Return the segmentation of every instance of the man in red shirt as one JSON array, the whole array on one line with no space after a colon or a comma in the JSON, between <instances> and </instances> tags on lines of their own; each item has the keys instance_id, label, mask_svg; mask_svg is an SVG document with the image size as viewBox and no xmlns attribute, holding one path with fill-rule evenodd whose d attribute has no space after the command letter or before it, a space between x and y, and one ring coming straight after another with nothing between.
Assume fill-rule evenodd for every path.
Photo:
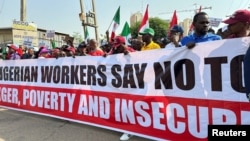
<instances>
[{"instance_id":1,"label":"man in red shirt","mask_svg":"<svg viewBox=\"0 0 250 141\"><path fill-rule=\"evenodd\" d=\"M103 50L101 50L98 46L98 44L96 40L94 39L90 39L89 42L88 51L88 55L95 56L103 56L104 54Z\"/></svg>"}]
</instances>

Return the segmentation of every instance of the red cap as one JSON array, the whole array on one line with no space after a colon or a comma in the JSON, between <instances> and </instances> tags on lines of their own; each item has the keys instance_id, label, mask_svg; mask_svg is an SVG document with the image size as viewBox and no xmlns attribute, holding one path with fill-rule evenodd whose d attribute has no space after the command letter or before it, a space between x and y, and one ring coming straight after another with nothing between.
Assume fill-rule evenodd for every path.
<instances>
[{"instance_id":1,"label":"red cap","mask_svg":"<svg viewBox=\"0 0 250 141\"><path fill-rule=\"evenodd\" d=\"M122 44L125 44L125 38L122 36L116 36L113 40L113 47L115 47L115 48Z\"/></svg>"},{"instance_id":2,"label":"red cap","mask_svg":"<svg viewBox=\"0 0 250 141\"><path fill-rule=\"evenodd\" d=\"M74 55L75 53L76 52L74 47L70 46L71 47L66 48L66 50L71 51Z\"/></svg>"},{"instance_id":3,"label":"red cap","mask_svg":"<svg viewBox=\"0 0 250 141\"><path fill-rule=\"evenodd\" d=\"M16 51L19 49L13 44L9 44L6 46Z\"/></svg>"},{"instance_id":4,"label":"red cap","mask_svg":"<svg viewBox=\"0 0 250 141\"><path fill-rule=\"evenodd\" d=\"M223 21L224 23L229 24L233 24L239 22L247 23L248 21L250 24L250 11L248 10L238 10L231 16L230 17L230 18Z\"/></svg>"}]
</instances>

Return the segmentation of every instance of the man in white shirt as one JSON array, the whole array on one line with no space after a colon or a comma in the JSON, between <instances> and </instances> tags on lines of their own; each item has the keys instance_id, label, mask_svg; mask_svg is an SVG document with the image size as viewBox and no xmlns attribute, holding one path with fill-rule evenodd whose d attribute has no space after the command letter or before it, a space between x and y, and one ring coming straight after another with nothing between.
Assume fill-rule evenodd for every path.
<instances>
[{"instance_id":1,"label":"man in white shirt","mask_svg":"<svg viewBox=\"0 0 250 141\"><path fill-rule=\"evenodd\" d=\"M180 42L181 38L182 40L183 34L183 29L182 27L178 25L174 25L170 30L169 40L172 41L164 47L167 49L173 49L177 47L181 47L182 46Z\"/></svg>"}]
</instances>

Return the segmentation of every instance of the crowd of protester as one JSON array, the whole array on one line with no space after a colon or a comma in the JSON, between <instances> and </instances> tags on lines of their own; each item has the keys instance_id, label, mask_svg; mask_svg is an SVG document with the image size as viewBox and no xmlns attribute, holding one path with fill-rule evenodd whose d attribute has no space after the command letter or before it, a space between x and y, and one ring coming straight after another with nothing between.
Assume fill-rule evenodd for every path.
<instances>
[{"instance_id":1,"label":"crowd of protester","mask_svg":"<svg viewBox=\"0 0 250 141\"><path fill-rule=\"evenodd\" d=\"M131 40L131 46L127 46L126 43L125 38L121 36L118 36L113 39L112 38L112 42L107 42L99 46L99 44L95 39L91 39L86 41L81 42L77 47L73 46L70 41L66 43L60 47L56 47L52 49L50 49L44 46L40 46L38 50L36 52L35 48L31 47L26 47L23 45L7 44L6 47L2 47L0 51L1 53L1 59L6 60L30 59L47 58L71 57L80 56L104 56L104 57L108 55L120 53L125 53L125 54L129 52L139 51L142 46L143 46L143 42L139 40L135 39Z\"/></svg>"},{"instance_id":2,"label":"crowd of protester","mask_svg":"<svg viewBox=\"0 0 250 141\"><path fill-rule=\"evenodd\" d=\"M245 37L249 36L250 30L250 12L247 10L237 10L232 16L222 22L228 25L224 28L220 28L216 33L209 25L209 16L204 12L200 12L195 15L193 19L194 32L186 36L183 36L183 29L180 25L175 25L171 28L169 32L168 37L164 37L156 41L152 41L155 34L154 29L150 28L146 28L144 31L139 33L139 38L129 40L131 41L127 45L125 38L121 36L117 36L113 39L107 40L109 41L99 46L99 43L95 39L91 39L87 41L82 42L76 47L73 46L72 41L68 41L65 45L51 49L44 47L40 47L38 51L34 51L34 48L26 48L25 46L21 45L18 47L12 44L7 45L8 50L4 55L3 51L2 57L7 60L27 59L48 58L70 57L83 56L101 56L105 57L109 55L120 53L124 53L125 55L132 52L156 49L172 49L186 46L189 50L196 46L196 43L205 42L224 39ZM250 97L249 92L250 94L250 61L244 62L245 68L245 76L244 78L246 83L247 95L248 99ZM132 135L125 133L121 136L120 140L128 140ZM250 59L250 51L248 51L248 55L249 61Z\"/></svg>"},{"instance_id":3,"label":"crowd of protester","mask_svg":"<svg viewBox=\"0 0 250 141\"><path fill-rule=\"evenodd\" d=\"M204 12L197 13L193 18L194 32L184 37L182 32L184 32L182 27L178 25L174 25L170 30L167 37L164 37L153 42L154 33L155 35L154 29L150 28L146 28L143 32L139 33L139 37L134 39L130 39L129 44L125 41L125 38L121 36L117 36L113 39L110 39L109 42L102 43L101 45L94 39L87 40L81 43L75 47L70 40L60 47L56 47L52 49L49 49L43 46L39 47L39 51L36 51L31 47L28 48L23 45L18 46L13 44L7 44L7 51L1 53L1 58L5 60L30 59L43 58L49 58L70 57L91 55L92 56L105 56L118 53L124 53L154 49L158 49L162 48L171 49L178 47L186 46L191 49L195 46L195 43L204 42L223 39L228 38L233 38L245 36L243 32L248 30L244 26L244 22L248 24L247 10L239 10L238 13L241 13L233 17L240 22L234 23L230 21L225 20L224 23L229 25L225 28L221 28L216 32L209 26L209 22L208 15ZM249 33L245 34L248 35Z\"/></svg>"}]
</instances>

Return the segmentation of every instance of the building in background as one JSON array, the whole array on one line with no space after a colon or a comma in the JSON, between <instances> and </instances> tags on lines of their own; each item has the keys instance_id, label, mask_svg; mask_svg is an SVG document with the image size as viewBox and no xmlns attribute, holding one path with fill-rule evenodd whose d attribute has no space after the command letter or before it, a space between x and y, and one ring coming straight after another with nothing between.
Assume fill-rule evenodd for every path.
<instances>
[{"instance_id":1,"label":"building in background","mask_svg":"<svg viewBox=\"0 0 250 141\"><path fill-rule=\"evenodd\" d=\"M44 46L50 49L52 48L51 44L51 40L53 40L55 43L56 47L60 47L65 44L66 44L65 39L69 37L70 37L69 34L62 33L53 31L54 30L49 30L37 28L37 26L33 23L24 22L20 21L15 21L14 19L12 26L13 27L1 28L0 29L0 43L1 45L8 44L14 44L18 46L19 45L24 45L27 47L37 47Z\"/></svg>"},{"instance_id":2,"label":"building in background","mask_svg":"<svg viewBox=\"0 0 250 141\"><path fill-rule=\"evenodd\" d=\"M188 18L185 19L181 22L178 24L183 28L184 32L183 34L184 36L188 35L190 27L192 23L192 19Z\"/></svg>"},{"instance_id":3,"label":"building in background","mask_svg":"<svg viewBox=\"0 0 250 141\"><path fill-rule=\"evenodd\" d=\"M133 14L130 16L130 26L131 26L138 22L142 21L143 15L141 12L137 12Z\"/></svg>"}]
</instances>

